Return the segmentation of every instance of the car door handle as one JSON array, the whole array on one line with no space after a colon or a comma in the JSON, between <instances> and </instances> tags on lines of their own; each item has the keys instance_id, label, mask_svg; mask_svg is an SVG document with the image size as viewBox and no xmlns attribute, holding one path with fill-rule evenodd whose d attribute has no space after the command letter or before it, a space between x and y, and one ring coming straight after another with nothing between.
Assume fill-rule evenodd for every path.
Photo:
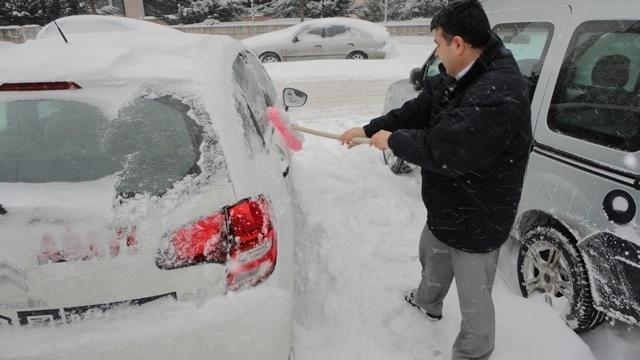
<instances>
[{"instance_id":1,"label":"car door handle","mask_svg":"<svg viewBox=\"0 0 640 360\"><path fill-rule=\"evenodd\" d=\"M347 43L347 45L351 46L355 46L355 44L353 43Z\"/></svg>"},{"instance_id":2,"label":"car door handle","mask_svg":"<svg viewBox=\"0 0 640 360\"><path fill-rule=\"evenodd\" d=\"M321 45L314 45L314 47L320 48L323 46Z\"/></svg>"}]
</instances>

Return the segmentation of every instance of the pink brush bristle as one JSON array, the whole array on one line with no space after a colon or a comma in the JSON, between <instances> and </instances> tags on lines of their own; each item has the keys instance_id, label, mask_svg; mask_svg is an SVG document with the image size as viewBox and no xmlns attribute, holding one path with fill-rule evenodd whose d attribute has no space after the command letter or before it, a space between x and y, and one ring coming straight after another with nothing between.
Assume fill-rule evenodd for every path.
<instances>
[{"instance_id":1,"label":"pink brush bristle","mask_svg":"<svg viewBox=\"0 0 640 360\"><path fill-rule=\"evenodd\" d=\"M293 130L286 114L281 110L276 107L271 106L267 108L267 113L268 121L273 125L277 132L281 135L289 149L293 151L300 151L302 148L302 143L303 139L302 136Z\"/></svg>"}]
</instances>

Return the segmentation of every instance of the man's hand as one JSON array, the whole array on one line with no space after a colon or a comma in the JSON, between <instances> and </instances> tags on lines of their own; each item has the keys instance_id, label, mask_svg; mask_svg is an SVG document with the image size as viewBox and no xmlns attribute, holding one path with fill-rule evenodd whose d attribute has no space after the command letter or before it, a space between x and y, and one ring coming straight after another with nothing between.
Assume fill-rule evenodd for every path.
<instances>
[{"instance_id":1,"label":"man's hand","mask_svg":"<svg viewBox=\"0 0 640 360\"><path fill-rule=\"evenodd\" d=\"M355 127L345 131L340 137L339 140L342 145L346 145L349 149L360 144L354 143L352 143L351 140L356 137L366 137L366 135L362 127Z\"/></svg>"},{"instance_id":2,"label":"man's hand","mask_svg":"<svg viewBox=\"0 0 640 360\"><path fill-rule=\"evenodd\" d=\"M371 146L373 146L380 150L385 150L389 148L388 144L388 140L390 136L392 133L388 131L384 130L380 130L380 131L373 135L371 139Z\"/></svg>"}]
</instances>

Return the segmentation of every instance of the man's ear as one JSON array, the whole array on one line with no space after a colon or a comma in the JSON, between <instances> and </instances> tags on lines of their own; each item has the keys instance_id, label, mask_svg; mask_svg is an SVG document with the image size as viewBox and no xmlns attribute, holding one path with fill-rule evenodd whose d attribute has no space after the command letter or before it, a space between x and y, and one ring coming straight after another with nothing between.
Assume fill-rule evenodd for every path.
<instances>
[{"instance_id":1,"label":"man's ear","mask_svg":"<svg viewBox=\"0 0 640 360\"><path fill-rule=\"evenodd\" d=\"M454 46L455 51L457 55L461 55L464 51L467 46L467 45L463 38L459 36L454 36L452 40L452 42Z\"/></svg>"}]
</instances>

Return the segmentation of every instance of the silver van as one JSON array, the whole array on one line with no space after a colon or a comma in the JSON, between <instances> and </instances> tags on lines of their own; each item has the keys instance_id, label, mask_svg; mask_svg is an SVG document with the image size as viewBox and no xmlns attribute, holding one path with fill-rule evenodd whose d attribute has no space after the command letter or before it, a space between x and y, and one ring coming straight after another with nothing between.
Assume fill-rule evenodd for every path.
<instances>
[{"instance_id":1,"label":"silver van","mask_svg":"<svg viewBox=\"0 0 640 360\"><path fill-rule=\"evenodd\" d=\"M503 249L502 263L511 264L511 274L525 297L541 299L552 305L572 329L578 331L592 329L606 317L637 325L640 320L640 228L638 224L637 205L640 201L640 4L637 0L573 1L543 0L532 4L510 5L508 10L490 11L489 15L495 31L513 53L524 76L530 84L532 119L534 138L516 221L512 229L512 238ZM421 69L412 71L412 79L393 83L387 93L385 111L396 107L417 94L422 78L435 73L437 60L431 57ZM393 170L403 169L392 157L386 156Z\"/></svg>"}]
</instances>

